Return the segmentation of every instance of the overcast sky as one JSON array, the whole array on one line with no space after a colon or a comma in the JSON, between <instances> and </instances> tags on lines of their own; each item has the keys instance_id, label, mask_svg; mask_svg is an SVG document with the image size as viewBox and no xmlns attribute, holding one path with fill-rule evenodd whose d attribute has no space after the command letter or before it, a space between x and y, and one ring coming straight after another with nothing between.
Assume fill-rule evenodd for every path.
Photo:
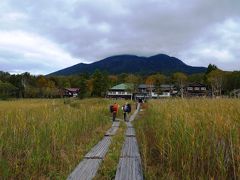
<instances>
[{"instance_id":1,"label":"overcast sky","mask_svg":"<svg viewBox=\"0 0 240 180\"><path fill-rule=\"evenodd\" d=\"M0 70L7 71L13 73L29 72L33 74L45 74L82 62L88 63L96 61L112 55L125 54L132 54L142 56L149 56L162 53L177 57L189 65L200 66L207 66L210 62L225 70L240 70L240 0L122 0L6 0L0 0Z\"/></svg>"}]
</instances>

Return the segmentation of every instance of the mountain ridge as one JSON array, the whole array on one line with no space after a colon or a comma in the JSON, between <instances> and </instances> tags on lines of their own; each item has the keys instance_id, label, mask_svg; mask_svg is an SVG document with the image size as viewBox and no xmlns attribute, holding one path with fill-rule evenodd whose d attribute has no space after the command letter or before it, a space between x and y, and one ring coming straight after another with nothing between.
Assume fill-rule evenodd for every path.
<instances>
[{"instance_id":1,"label":"mountain ridge","mask_svg":"<svg viewBox=\"0 0 240 180\"><path fill-rule=\"evenodd\" d=\"M151 56L147 57L134 55L125 54L121 55L117 55L111 56L95 62L89 64L81 63L68 67L52 73L48 74L48 76L65 76L78 74L83 73L93 73L97 69L102 71L106 71L111 74L129 73L138 74L150 74L158 72L162 73L167 75L176 72L182 72L187 74L202 73L206 71L206 67L199 67L189 66L179 59L174 57L169 56L165 54L158 54Z\"/></svg>"}]
</instances>

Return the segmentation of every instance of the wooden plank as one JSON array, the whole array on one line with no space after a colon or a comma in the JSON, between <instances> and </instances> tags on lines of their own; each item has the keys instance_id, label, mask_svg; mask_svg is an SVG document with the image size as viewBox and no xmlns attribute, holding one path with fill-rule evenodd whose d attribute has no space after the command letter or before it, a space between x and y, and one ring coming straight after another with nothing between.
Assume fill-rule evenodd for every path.
<instances>
[{"instance_id":1,"label":"wooden plank","mask_svg":"<svg viewBox=\"0 0 240 180\"><path fill-rule=\"evenodd\" d=\"M123 158L124 157L136 157L140 158L140 155L137 142L136 137L126 137L123 146L121 153L121 157Z\"/></svg>"},{"instance_id":2,"label":"wooden plank","mask_svg":"<svg viewBox=\"0 0 240 180\"><path fill-rule=\"evenodd\" d=\"M122 119L116 118L115 121L122 121Z\"/></svg>"},{"instance_id":3,"label":"wooden plank","mask_svg":"<svg viewBox=\"0 0 240 180\"><path fill-rule=\"evenodd\" d=\"M140 158L120 158L120 159L117 170L115 178L115 180L143 180L143 176L141 162Z\"/></svg>"},{"instance_id":4,"label":"wooden plank","mask_svg":"<svg viewBox=\"0 0 240 180\"><path fill-rule=\"evenodd\" d=\"M105 136L111 136L115 135L118 129L119 128L114 126L112 127L106 132Z\"/></svg>"},{"instance_id":5,"label":"wooden plank","mask_svg":"<svg viewBox=\"0 0 240 180\"><path fill-rule=\"evenodd\" d=\"M117 121L113 122L112 127L119 127L120 126L120 122L115 122Z\"/></svg>"},{"instance_id":6,"label":"wooden plank","mask_svg":"<svg viewBox=\"0 0 240 180\"><path fill-rule=\"evenodd\" d=\"M98 169L100 165L102 160L100 159L84 159L84 160L80 162L80 163L75 169L68 177L67 179L70 180L89 180L93 179L96 174Z\"/></svg>"},{"instance_id":7,"label":"wooden plank","mask_svg":"<svg viewBox=\"0 0 240 180\"><path fill-rule=\"evenodd\" d=\"M133 128L127 128L125 135L129 137L130 136L135 136L136 134L135 133L135 129Z\"/></svg>"},{"instance_id":8,"label":"wooden plank","mask_svg":"<svg viewBox=\"0 0 240 180\"><path fill-rule=\"evenodd\" d=\"M138 107L136 111L134 111L134 112L129 119L129 121L133 121L137 115L140 109L140 105L138 103Z\"/></svg>"},{"instance_id":9,"label":"wooden plank","mask_svg":"<svg viewBox=\"0 0 240 180\"><path fill-rule=\"evenodd\" d=\"M111 143L111 137L107 136L105 136L101 141L90 150L90 152L88 152L85 156L85 158L96 159L100 159L104 158L104 157L106 154L108 150Z\"/></svg>"},{"instance_id":10,"label":"wooden plank","mask_svg":"<svg viewBox=\"0 0 240 180\"><path fill-rule=\"evenodd\" d=\"M133 128L133 124L132 126L131 122L126 122L127 127L129 128Z\"/></svg>"}]
</instances>

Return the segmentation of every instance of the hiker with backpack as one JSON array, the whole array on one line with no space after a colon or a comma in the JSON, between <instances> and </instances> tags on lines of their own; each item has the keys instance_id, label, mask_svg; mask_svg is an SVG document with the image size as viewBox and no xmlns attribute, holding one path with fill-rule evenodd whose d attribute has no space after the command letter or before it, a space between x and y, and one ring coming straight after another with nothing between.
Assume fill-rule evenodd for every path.
<instances>
[{"instance_id":1,"label":"hiker with backpack","mask_svg":"<svg viewBox=\"0 0 240 180\"><path fill-rule=\"evenodd\" d=\"M116 117L118 110L119 105L115 102L114 104L110 106L110 111L112 114L112 115L113 119L112 117L113 123L116 119Z\"/></svg>"},{"instance_id":2,"label":"hiker with backpack","mask_svg":"<svg viewBox=\"0 0 240 180\"><path fill-rule=\"evenodd\" d=\"M130 113L131 111L131 105L129 103L125 103L127 104L123 105L122 109L124 114L124 121L127 121L127 113Z\"/></svg>"}]
</instances>

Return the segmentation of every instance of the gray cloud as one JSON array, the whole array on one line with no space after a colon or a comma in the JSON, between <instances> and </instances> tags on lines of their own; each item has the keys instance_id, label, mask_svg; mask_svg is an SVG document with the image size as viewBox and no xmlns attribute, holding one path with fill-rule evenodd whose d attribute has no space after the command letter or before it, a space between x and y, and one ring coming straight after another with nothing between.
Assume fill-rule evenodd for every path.
<instances>
[{"instance_id":1,"label":"gray cloud","mask_svg":"<svg viewBox=\"0 0 240 180\"><path fill-rule=\"evenodd\" d=\"M40 72L47 73L57 70L62 67L71 65L77 62L92 62L111 55L120 54L132 54L148 56L159 53L164 53L181 58L184 62L194 65L206 66L210 63L214 63L220 67L227 70L233 70L240 69L238 41L240 37L238 30L240 27L240 0L184 0L180 1L176 0L171 1L165 0L150 0L146 1L134 0L97 0L93 1L81 0L54 0L50 1L46 0L37 1L27 0L20 2L17 0L3 0L0 4L0 13L0 35L6 32L14 34L17 31L21 31L26 39L29 34L33 42L23 50L9 49L2 54L3 50L3 42L0 41L0 63L5 65L0 67L9 70L11 69L13 63L6 64L6 59L10 60L8 57L14 56L11 60L13 62L23 57L28 52L34 54L39 47L39 43L46 43L48 48L54 46L55 55L42 49L40 59L33 56L32 59L26 58L25 63L32 67L39 66ZM30 71L35 73L33 69L22 66L22 71ZM7 45L16 48L14 41ZM23 42L19 44L25 46ZM6 56L6 52L10 54Z\"/></svg>"}]
</instances>

